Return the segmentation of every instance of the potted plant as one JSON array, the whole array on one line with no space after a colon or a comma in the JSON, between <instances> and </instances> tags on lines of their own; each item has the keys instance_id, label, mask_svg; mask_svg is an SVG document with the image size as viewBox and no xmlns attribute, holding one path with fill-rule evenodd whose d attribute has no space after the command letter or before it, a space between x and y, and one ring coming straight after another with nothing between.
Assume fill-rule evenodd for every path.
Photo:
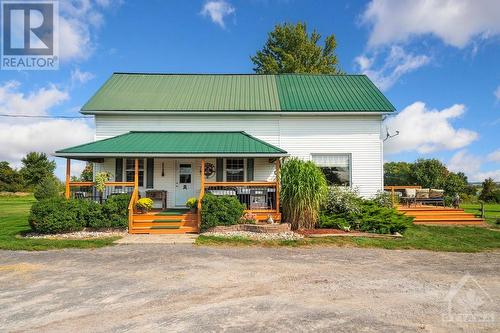
<instances>
[{"instance_id":1,"label":"potted plant","mask_svg":"<svg viewBox=\"0 0 500 333\"><path fill-rule=\"evenodd\" d=\"M197 198L193 197L187 200L185 205L187 205L185 206L191 209L189 210L193 213L196 212L197 205L198 201Z\"/></svg>"},{"instance_id":2,"label":"potted plant","mask_svg":"<svg viewBox=\"0 0 500 333\"><path fill-rule=\"evenodd\" d=\"M145 213L149 211L153 208L153 200L149 198L141 198L136 202L135 206L138 212L143 213Z\"/></svg>"}]
</instances>

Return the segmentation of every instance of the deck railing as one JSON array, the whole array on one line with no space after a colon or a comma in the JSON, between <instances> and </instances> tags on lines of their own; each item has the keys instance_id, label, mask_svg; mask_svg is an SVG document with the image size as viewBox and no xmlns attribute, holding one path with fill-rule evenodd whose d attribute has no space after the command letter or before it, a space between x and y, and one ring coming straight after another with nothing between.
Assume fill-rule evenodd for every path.
<instances>
[{"instance_id":1,"label":"deck railing","mask_svg":"<svg viewBox=\"0 0 500 333\"><path fill-rule=\"evenodd\" d=\"M254 212L276 212L279 206L277 194L277 182L208 182L204 184L204 192L219 195L229 195L237 197L240 202L245 205L245 209Z\"/></svg>"},{"instance_id":2,"label":"deck railing","mask_svg":"<svg viewBox=\"0 0 500 333\"><path fill-rule=\"evenodd\" d=\"M102 203L108 198L113 195L126 193L127 194L132 194L134 187L134 182L105 182L105 188L103 192L97 190L95 182L70 182L69 185L70 192L69 193L69 198L85 200L90 200L95 202Z\"/></svg>"},{"instance_id":3,"label":"deck railing","mask_svg":"<svg viewBox=\"0 0 500 333\"><path fill-rule=\"evenodd\" d=\"M411 185L406 185L404 186L384 186L384 190L390 192L391 194L392 203L394 206L397 202L396 201L396 192L401 192L407 189L421 189L421 186L415 185L417 186Z\"/></svg>"}]
</instances>

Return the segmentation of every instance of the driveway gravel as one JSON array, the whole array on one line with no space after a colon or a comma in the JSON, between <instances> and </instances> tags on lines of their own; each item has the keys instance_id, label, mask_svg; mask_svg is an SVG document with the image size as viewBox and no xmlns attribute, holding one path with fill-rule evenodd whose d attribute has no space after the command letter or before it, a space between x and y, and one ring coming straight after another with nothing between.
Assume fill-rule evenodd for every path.
<instances>
[{"instance_id":1,"label":"driveway gravel","mask_svg":"<svg viewBox=\"0 0 500 333\"><path fill-rule=\"evenodd\" d=\"M92 250L65 250L38 252L0 251L0 332L140 332L149 331L172 332L180 331L197 332L277 331L362 332L500 332L500 252L488 252L475 254L347 248L312 248L201 247L190 244L130 244Z\"/></svg>"}]
</instances>

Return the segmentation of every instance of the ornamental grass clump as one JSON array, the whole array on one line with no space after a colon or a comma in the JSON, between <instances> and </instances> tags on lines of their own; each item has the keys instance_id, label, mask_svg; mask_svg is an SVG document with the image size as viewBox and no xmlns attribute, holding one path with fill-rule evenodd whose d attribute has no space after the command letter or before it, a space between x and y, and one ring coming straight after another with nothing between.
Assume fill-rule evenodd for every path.
<instances>
[{"instance_id":1,"label":"ornamental grass clump","mask_svg":"<svg viewBox=\"0 0 500 333\"><path fill-rule=\"evenodd\" d=\"M280 176L281 188L281 204L284 221L291 223L292 230L303 229L313 229L318 219L320 207L326 196L328 189L326 180L322 171L311 161L305 161L295 158L293 158L286 161L283 165Z\"/></svg>"}]
</instances>

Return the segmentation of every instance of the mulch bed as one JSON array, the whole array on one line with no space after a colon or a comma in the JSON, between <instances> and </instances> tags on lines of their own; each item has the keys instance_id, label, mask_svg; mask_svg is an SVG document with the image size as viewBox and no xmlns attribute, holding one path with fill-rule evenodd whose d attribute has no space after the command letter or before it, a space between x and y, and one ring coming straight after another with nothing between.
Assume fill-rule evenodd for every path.
<instances>
[{"instance_id":1,"label":"mulch bed","mask_svg":"<svg viewBox=\"0 0 500 333\"><path fill-rule=\"evenodd\" d=\"M297 230L296 232L305 236L306 237L313 237L311 238L320 237L358 237L379 238L399 238L403 237L399 234L392 235L388 234L377 234L364 232L352 231L346 231L338 229L312 229L308 230Z\"/></svg>"}]
</instances>

